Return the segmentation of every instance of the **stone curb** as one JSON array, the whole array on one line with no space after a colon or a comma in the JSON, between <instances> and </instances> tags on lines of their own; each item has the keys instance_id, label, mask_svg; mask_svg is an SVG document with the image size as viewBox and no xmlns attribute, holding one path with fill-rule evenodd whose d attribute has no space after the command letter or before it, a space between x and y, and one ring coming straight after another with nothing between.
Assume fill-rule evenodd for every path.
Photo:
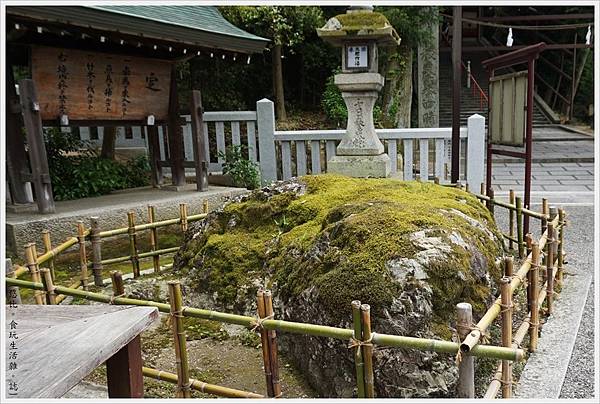
<instances>
[{"instance_id":1,"label":"stone curb","mask_svg":"<svg viewBox=\"0 0 600 404\"><path fill-rule=\"evenodd\" d=\"M546 321L542 329L537 351L531 354L523 371L515 391L515 398L557 399L560 395L576 340L585 304L592 279L592 273L588 271L576 271L565 265L565 277L562 291L556 297L554 312Z\"/></svg>"}]
</instances>

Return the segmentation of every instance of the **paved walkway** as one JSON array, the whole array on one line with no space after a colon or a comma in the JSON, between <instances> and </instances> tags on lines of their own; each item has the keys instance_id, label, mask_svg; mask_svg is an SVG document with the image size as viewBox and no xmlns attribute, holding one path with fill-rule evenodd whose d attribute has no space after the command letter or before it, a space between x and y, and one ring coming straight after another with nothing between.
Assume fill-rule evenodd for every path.
<instances>
[{"instance_id":1,"label":"paved walkway","mask_svg":"<svg viewBox=\"0 0 600 404\"><path fill-rule=\"evenodd\" d=\"M594 193L594 140L593 136L565 130L560 127L539 127L534 129L532 173L532 193L549 192ZM495 190L503 194L511 189L522 193L524 186L524 160L502 156L494 156L492 181Z\"/></svg>"}]
</instances>

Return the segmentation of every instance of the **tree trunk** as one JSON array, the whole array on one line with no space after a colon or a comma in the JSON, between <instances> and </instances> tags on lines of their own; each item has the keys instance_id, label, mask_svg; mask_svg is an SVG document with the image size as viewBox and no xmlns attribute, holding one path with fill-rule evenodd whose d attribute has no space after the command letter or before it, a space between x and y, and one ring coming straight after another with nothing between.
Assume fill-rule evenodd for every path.
<instances>
[{"instance_id":1,"label":"tree trunk","mask_svg":"<svg viewBox=\"0 0 600 404\"><path fill-rule=\"evenodd\" d=\"M114 160L115 156L116 127L113 126L109 127L104 127L103 138L102 142L101 155L99 155L103 158Z\"/></svg>"},{"instance_id":2,"label":"tree trunk","mask_svg":"<svg viewBox=\"0 0 600 404\"><path fill-rule=\"evenodd\" d=\"M397 110L395 118L396 127L401 128L407 128L411 126L412 90L412 80L413 50L409 47L400 47L400 60L404 65L397 86L396 96Z\"/></svg>"},{"instance_id":3,"label":"tree trunk","mask_svg":"<svg viewBox=\"0 0 600 404\"><path fill-rule=\"evenodd\" d=\"M283 80L282 65L282 45L278 44L275 44L272 49L272 58L273 80L276 112L277 118L281 121L285 121L287 118L285 106Z\"/></svg>"},{"instance_id":4,"label":"tree trunk","mask_svg":"<svg viewBox=\"0 0 600 404\"><path fill-rule=\"evenodd\" d=\"M391 52L387 62L386 75L386 80L383 92L383 110L390 125L394 127L403 128L407 128L411 126L412 90L412 66L413 52L411 48L406 46L399 46L396 50Z\"/></svg>"}]
</instances>

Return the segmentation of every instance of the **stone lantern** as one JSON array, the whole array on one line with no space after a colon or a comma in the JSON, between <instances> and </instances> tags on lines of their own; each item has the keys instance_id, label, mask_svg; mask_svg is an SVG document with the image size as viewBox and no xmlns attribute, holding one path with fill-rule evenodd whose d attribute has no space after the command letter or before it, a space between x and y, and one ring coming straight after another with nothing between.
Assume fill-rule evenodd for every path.
<instances>
[{"instance_id":1,"label":"stone lantern","mask_svg":"<svg viewBox=\"0 0 600 404\"><path fill-rule=\"evenodd\" d=\"M400 42L400 38L385 16L372 10L372 7L350 7L346 14L341 14L330 19L325 26L317 30L318 35L325 41L342 48L342 73L334 76L334 82L341 91L348 110L347 130L336 151L336 155L328 161L328 172L341 174L354 177L387 177L390 173L390 159L376 133L373 121L373 108L384 82L384 77L378 73L378 46L397 46Z\"/></svg>"}]
</instances>

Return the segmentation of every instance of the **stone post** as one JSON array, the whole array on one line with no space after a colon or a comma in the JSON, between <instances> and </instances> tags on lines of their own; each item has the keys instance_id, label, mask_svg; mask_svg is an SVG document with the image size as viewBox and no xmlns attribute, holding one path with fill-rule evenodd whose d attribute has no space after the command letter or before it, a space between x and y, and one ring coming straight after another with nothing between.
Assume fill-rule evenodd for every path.
<instances>
[{"instance_id":1,"label":"stone post","mask_svg":"<svg viewBox=\"0 0 600 404\"><path fill-rule=\"evenodd\" d=\"M429 35L418 46L417 53L418 89L418 127L439 128L439 52L438 19L432 19L425 25ZM437 7L428 7L423 11L429 13L431 8L437 9Z\"/></svg>"},{"instance_id":2,"label":"stone post","mask_svg":"<svg viewBox=\"0 0 600 404\"><path fill-rule=\"evenodd\" d=\"M261 181L263 185L267 185L277 180L277 159L274 139L275 123L274 106L273 102L265 98L256 103L258 136L259 154L259 161L261 176Z\"/></svg>"}]
</instances>

